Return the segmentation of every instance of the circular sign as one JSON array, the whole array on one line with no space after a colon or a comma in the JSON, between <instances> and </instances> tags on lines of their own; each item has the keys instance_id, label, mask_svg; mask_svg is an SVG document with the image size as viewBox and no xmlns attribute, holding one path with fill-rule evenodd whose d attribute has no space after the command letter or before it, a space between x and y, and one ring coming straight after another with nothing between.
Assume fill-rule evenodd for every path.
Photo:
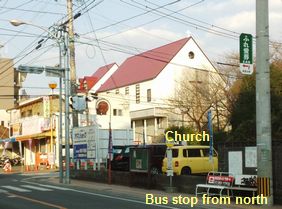
<instances>
[{"instance_id":1,"label":"circular sign","mask_svg":"<svg viewBox=\"0 0 282 209\"><path fill-rule=\"evenodd\" d=\"M103 101L102 101L98 103L97 106L96 111L97 109L97 114L102 115L106 115L109 108L109 106L107 102Z\"/></svg>"}]
</instances>

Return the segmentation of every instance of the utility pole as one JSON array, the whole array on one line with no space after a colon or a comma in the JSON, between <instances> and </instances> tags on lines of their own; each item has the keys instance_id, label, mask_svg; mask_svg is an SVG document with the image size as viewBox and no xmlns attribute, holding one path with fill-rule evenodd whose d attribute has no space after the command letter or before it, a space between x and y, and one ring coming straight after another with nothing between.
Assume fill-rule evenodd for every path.
<instances>
[{"instance_id":1,"label":"utility pole","mask_svg":"<svg viewBox=\"0 0 282 209\"><path fill-rule=\"evenodd\" d=\"M73 7L72 0L67 0L67 6L68 20L68 24L69 52L70 71L70 84L71 96L75 96L76 94L76 75L75 56L75 51L74 38L74 34L73 19L74 21L73 12ZM72 113L72 117L73 127L78 127L78 115L77 111L73 111Z\"/></svg>"},{"instance_id":2,"label":"utility pole","mask_svg":"<svg viewBox=\"0 0 282 209\"><path fill-rule=\"evenodd\" d=\"M70 78L69 73L70 75L69 68L69 56L68 51L66 51L65 62L64 61L65 69L65 162L66 172L64 184L70 184L70 144L69 135L70 137L69 128L69 90ZM69 42L67 33L65 33L65 39L67 45Z\"/></svg>"},{"instance_id":3,"label":"utility pole","mask_svg":"<svg viewBox=\"0 0 282 209\"><path fill-rule=\"evenodd\" d=\"M257 166L258 180L257 178L258 186L258 195L262 194L268 197L268 205L273 205L273 194L272 159L272 145L271 132L270 89L270 81L269 58L269 29L268 0L256 0L256 122L257 130L256 128L257 142Z\"/></svg>"}]
</instances>

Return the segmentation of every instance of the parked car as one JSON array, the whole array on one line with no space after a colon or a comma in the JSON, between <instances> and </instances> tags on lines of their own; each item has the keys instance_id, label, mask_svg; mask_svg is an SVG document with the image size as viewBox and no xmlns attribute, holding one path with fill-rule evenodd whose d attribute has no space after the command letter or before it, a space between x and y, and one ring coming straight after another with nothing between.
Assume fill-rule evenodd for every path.
<instances>
[{"instance_id":1,"label":"parked car","mask_svg":"<svg viewBox=\"0 0 282 209\"><path fill-rule=\"evenodd\" d=\"M218 155L215 149L213 151L213 160L211 161L209 157L209 152L210 148L209 146L205 146L197 145L199 146L194 146L190 145L192 146L180 146L172 147L172 160L173 172L177 175L187 175L199 173L207 173L211 171L217 171L218 169ZM165 157L163 161L162 170L165 174L167 170L167 157Z\"/></svg>"},{"instance_id":2,"label":"parked car","mask_svg":"<svg viewBox=\"0 0 282 209\"><path fill-rule=\"evenodd\" d=\"M137 147L141 147L148 148L149 150L149 156L150 156L149 160L150 166L150 170L151 174L155 175L156 174L160 174L162 170L162 163L165 156L167 147L166 144L151 144L147 145L138 145L140 146L134 145L114 146L113 147L113 155L111 163L111 170L129 171L130 159L130 148Z\"/></svg>"},{"instance_id":3,"label":"parked car","mask_svg":"<svg viewBox=\"0 0 282 209\"><path fill-rule=\"evenodd\" d=\"M151 144L142 146L140 147L144 147L149 148L149 152L150 160L149 158L150 167L150 171L152 175L160 174L162 170L162 163L165 156L167 147L166 144Z\"/></svg>"},{"instance_id":4,"label":"parked car","mask_svg":"<svg viewBox=\"0 0 282 209\"><path fill-rule=\"evenodd\" d=\"M113 155L111 163L111 168L112 170L129 171L129 155L130 147L133 147L137 145L122 145L120 146L113 146Z\"/></svg>"}]
</instances>

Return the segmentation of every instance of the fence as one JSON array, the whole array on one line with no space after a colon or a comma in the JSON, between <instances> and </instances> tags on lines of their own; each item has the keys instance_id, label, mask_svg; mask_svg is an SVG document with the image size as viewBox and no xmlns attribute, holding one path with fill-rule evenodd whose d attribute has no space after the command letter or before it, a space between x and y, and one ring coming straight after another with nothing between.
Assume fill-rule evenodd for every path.
<instances>
[{"instance_id":1,"label":"fence","mask_svg":"<svg viewBox=\"0 0 282 209\"><path fill-rule=\"evenodd\" d=\"M243 169L242 167L243 174L247 174L254 175L258 172L256 172L256 167L247 167L246 165L245 148L247 147L256 146L255 142L253 143L247 142L219 142L216 148L218 152L219 156L219 167L220 171L224 172L228 172L228 167L229 167L228 163L229 159L228 158L228 154L229 152L240 151L244 154L242 156L243 158ZM272 142L273 176L274 203L278 204L282 204L282 163L280 162L282 158L282 140L273 140Z\"/></svg>"}]
</instances>

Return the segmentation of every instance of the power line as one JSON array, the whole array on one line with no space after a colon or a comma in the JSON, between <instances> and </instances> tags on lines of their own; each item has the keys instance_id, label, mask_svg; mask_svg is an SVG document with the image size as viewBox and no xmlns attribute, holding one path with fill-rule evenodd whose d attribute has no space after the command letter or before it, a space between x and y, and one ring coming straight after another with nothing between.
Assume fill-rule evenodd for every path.
<instances>
[{"instance_id":1,"label":"power line","mask_svg":"<svg viewBox=\"0 0 282 209\"><path fill-rule=\"evenodd\" d=\"M17 55L17 56L13 58L13 60L20 56L20 54L21 54L25 51L32 45L35 45L33 44L37 41L35 40L31 43ZM3 68L6 67L8 68L7 69L1 72L0 75L4 73L11 67L13 66L9 66L7 67L8 63L7 65L3 66ZM18 63L20 61L25 57L31 53L27 53L23 58L19 60L15 63L14 64ZM95 0L92 0L90 4L86 5L88 6L92 4ZM68 16L66 15L64 15L66 16L61 19L62 20L66 17ZM41 36L45 33L45 30L42 34L42 35L39 36ZM76 10L80 8L81 7L77 8L76 9ZM70 20L67 20L64 22L68 21ZM91 0L87 1L89 2ZM46 39L45 42L47 41ZM33 49L32 51L34 51Z\"/></svg>"},{"instance_id":2,"label":"power line","mask_svg":"<svg viewBox=\"0 0 282 209\"><path fill-rule=\"evenodd\" d=\"M227 32L233 33L239 35L241 34L239 33L225 28L209 23L204 21L188 16L181 13L180 14L178 10L177 13L177 14L186 18L188 18L197 22L210 26L212 28L217 28L223 30ZM156 4L150 1L147 0L145 1L153 5L158 6L158 4ZM163 8L166 10L171 12L175 12L174 11L167 8Z\"/></svg>"},{"instance_id":3,"label":"power line","mask_svg":"<svg viewBox=\"0 0 282 209\"><path fill-rule=\"evenodd\" d=\"M11 10L21 11L34 13L45 14L60 15L64 15L63 13L53 12L43 11L35 10L27 9L23 9L8 7L1 7L0 5L0 8L4 9Z\"/></svg>"},{"instance_id":4,"label":"power line","mask_svg":"<svg viewBox=\"0 0 282 209\"><path fill-rule=\"evenodd\" d=\"M176 22L178 22L185 25L195 27L193 28L197 29L210 33L220 36L236 40L238 40L238 36L236 36L233 34L231 34L224 32L219 31L194 23L178 17L176 17L170 14L163 12L156 10L158 11L152 12L154 13L161 16L165 17ZM148 9L152 9L152 8L146 5L140 3L136 1L132 0L132 2L136 3L134 5L123 0L120 1L122 2L133 7L141 9L146 11ZM135 5L136 4L141 5L142 7ZM142 8L145 7L146 9Z\"/></svg>"},{"instance_id":5,"label":"power line","mask_svg":"<svg viewBox=\"0 0 282 209\"><path fill-rule=\"evenodd\" d=\"M174 4L179 2L181 0L177 0L160 6L158 8L150 9L150 10L143 13L138 14L124 19L111 24L97 29L94 31L97 31L105 29L119 24L127 21L132 20L136 18L140 17L153 11L167 6ZM92 31L82 34L82 35L86 35L93 32L93 29Z\"/></svg>"},{"instance_id":6,"label":"power line","mask_svg":"<svg viewBox=\"0 0 282 209\"><path fill-rule=\"evenodd\" d=\"M17 6L12 8L12 9L4 11L1 11L1 15L3 15L5 13L12 11L13 9L17 9L30 3L34 1L35 0L30 0L28 1L23 3Z\"/></svg>"}]
</instances>

